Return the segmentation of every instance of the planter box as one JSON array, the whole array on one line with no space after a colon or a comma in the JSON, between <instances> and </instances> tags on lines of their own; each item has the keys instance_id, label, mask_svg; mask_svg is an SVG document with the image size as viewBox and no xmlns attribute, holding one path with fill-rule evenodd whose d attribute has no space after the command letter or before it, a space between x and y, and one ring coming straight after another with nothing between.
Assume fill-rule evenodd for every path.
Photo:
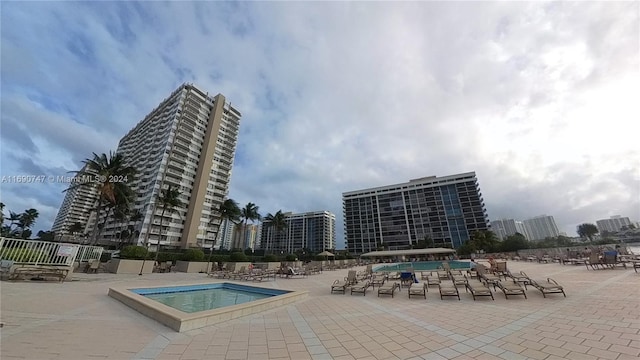
<instances>
[{"instance_id":1,"label":"planter box","mask_svg":"<svg viewBox=\"0 0 640 360\"><path fill-rule=\"evenodd\" d=\"M194 273L198 273L202 272L206 273L208 272L207 265L208 263L210 268L216 263L212 262L210 263L204 262L195 262L178 260L173 270L177 272Z\"/></svg>"},{"instance_id":2,"label":"planter box","mask_svg":"<svg viewBox=\"0 0 640 360\"><path fill-rule=\"evenodd\" d=\"M122 274L139 274L141 268L143 264L143 260L121 259L111 259L105 266L105 270L111 273ZM151 274L153 270L154 266L154 259L146 260L144 265L143 274Z\"/></svg>"}]
</instances>

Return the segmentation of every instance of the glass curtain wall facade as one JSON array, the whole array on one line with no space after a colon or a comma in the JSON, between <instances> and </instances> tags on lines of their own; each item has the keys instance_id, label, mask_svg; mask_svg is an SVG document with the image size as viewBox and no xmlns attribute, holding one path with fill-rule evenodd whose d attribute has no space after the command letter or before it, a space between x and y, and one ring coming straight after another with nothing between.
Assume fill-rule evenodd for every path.
<instances>
[{"instance_id":1,"label":"glass curtain wall facade","mask_svg":"<svg viewBox=\"0 0 640 360\"><path fill-rule=\"evenodd\" d=\"M428 239L437 247L457 247L467 240L474 231L490 229L487 215L476 177L474 172L442 177L429 177L413 180L407 183L343 193L343 204L346 242L349 252L359 254L374 251L380 248L395 250L407 249L418 242Z\"/></svg>"}]
</instances>

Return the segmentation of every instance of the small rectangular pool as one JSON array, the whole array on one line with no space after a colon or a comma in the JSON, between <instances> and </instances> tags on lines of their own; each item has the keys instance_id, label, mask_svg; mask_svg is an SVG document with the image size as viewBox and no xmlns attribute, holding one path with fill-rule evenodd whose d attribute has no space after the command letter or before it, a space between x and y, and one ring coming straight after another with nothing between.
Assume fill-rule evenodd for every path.
<instances>
[{"instance_id":1,"label":"small rectangular pool","mask_svg":"<svg viewBox=\"0 0 640 360\"><path fill-rule=\"evenodd\" d=\"M119 287L109 289L109 296L121 302L139 312L179 332L195 329L271 309L297 301L308 296L308 291L293 291L222 282L224 283L195 284L166 287L136 288L132 289Z\"/></svg>"},{"instance_id":2,"label":"small rectangular pool","mask_svg":"<svg viewBox=\"0 0 640 360\"><path fill-rule=\"evenodd\" d=\"M141 295L173 308L187 313L191 313L220 308L233 305L241 304L288 293L289 291L263 288L227 283L213 284L184 286L140 289L132 289L133 292Z\"/></svg>"}]
</instances>

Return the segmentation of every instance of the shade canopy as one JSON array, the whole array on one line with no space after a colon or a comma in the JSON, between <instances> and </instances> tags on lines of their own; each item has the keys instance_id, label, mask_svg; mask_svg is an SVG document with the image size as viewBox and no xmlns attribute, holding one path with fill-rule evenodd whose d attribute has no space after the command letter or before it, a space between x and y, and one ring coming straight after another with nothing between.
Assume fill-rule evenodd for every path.
<instances>
[{"instance_id":1,"label":"shade canopy","mask_svg":"<svg viewBox=\"0 0 640 360\"><path fill-rule=\"evenodd\" d=\"M324 251L320 253L317 255L322 256L334 257L336 256L332 253L327 251Z\"/></svg>"},{"instance_id":2,"label":"shade canopy","mask_svg":"<svg viewBox=\"0 0 640 360\"><path fill-rule=\"evenodd\" d=\"M373 257L396 256L426 255L447 254L452 254L456 252L454 249L446 248L428 248L426 249L419 249L399 250L375 251L367 253L360 255L362 257Z\"/></svg>"}]
</instances>

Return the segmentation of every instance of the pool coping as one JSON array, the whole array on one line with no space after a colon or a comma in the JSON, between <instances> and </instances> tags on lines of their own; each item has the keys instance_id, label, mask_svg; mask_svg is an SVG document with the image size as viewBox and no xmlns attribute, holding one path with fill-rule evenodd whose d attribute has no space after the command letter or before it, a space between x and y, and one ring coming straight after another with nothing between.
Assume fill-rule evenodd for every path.
<instances>
[{"instance_id":1,"label":"pool coping","mask_svg":"<svg viewBox=\"0 0 640 360\"><path fill-rule=\"evenodd\" d=\"M181 332L196 329L275 308L301 300L308 296L309 291L296 291L284 289L277 289L290 292L267 298L221 308L191 313L187 313L173 308L139 294L133 293L133 289L143 288L148 289L169 287L173 285L164 285L160 286L138 287L109 287L108 295L144 315L155 320L176 331ZM239 285L261 289L271 289L251 285L228 282L230 284ZM180 284L180 286L215 284L198 282L191 284Z\"/></svg>"}]
</instances>

